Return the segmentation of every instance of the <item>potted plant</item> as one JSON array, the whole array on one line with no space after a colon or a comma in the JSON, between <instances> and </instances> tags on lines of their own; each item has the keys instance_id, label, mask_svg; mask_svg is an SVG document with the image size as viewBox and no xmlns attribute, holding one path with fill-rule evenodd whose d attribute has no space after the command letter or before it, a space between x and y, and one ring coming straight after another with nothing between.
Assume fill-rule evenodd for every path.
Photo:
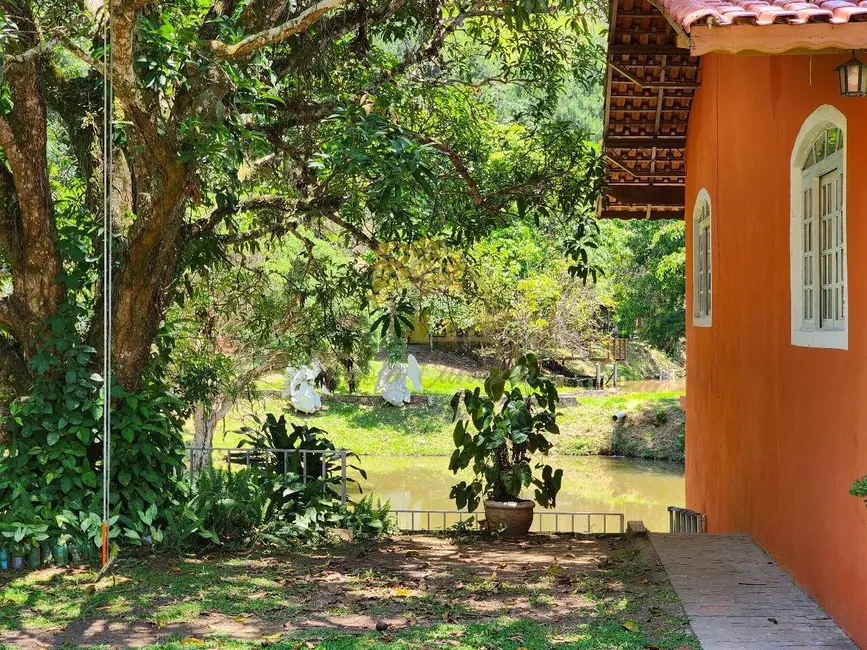
<instances>
[{"instance_id":1,"label":"potted plant","mask_svg":"<svg viewBox=\"0 0 867 650\"><path fill-rule=\"evenodd\" d=\"M29 567L34 569L39 567L41 557L40 548L41 544L48 539L47 530L49 526L45 524L13 522L2 532L3 536L10 540L9 544L12 552L12 569L22 569L25 556Z\"/></svg>"},{"instance_id":2,"label":"potted plant","mask_svg":"<svg viewBox=\"0 0 867 650\"><path fill-rule=\"evenodd\" d=\"M552 447L546 435L560 433L556 421L556 405L559 399L554 381L542 373L537 358L532 354L526 354L519 359L512 369L492 369L484 384L484 393L478 388L458 392L451 401L455 423L453 438L456 447L451 457L449 467L455 474L471 466L475 478L469 483L463 481L452 487L450 496L461 510L466 506L471 513L484 501L487 528L508 535L522 535L529 531L534 515L534 501L520 498L524 489L534 485L535 502L545 508L554 507L562 479L562 470L555 470L540 460ZM458 419L458 410L462 401L469 417Z\"/></svg>"},{"instance_id":3,"label":"potted plant","mask_svg":"<svg viewBox=\"0 0 867 650\"><path fill-rule=\"evenodd\" d=\"M0 521L0 570L7 570L10 568L11 560L10 545L8 536L5 535L5 531L8 530L8 525Z\"/></svg>"},{"instance_id":4,"label":"potted plant","mask_svg":"<svg viewBox=\"0 0 867 650\"><path fill-rule=\"evenodd\" d=\"M22 543L11 542L9 545L11 554L10 567L13 570L22 570L25 566L25 560L26 546Z\"/></svg>"}]
</instances>

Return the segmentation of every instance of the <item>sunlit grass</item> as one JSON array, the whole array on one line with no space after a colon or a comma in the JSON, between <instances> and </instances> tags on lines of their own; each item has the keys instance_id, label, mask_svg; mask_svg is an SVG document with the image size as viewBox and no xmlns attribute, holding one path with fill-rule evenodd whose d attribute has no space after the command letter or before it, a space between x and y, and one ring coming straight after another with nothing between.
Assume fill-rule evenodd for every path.
<instances>
[{"instance_id":1,"label":"sunlit grass","mask_svg":"<svg viewBox=\"0 0 867 650\"><path fill-rule=\"evenodd\" d=\"M408 455L450 455L453 449L452 436L453 427L447 387L456 384L457 379L442 380L439 386L445 394L433 395L431 405L417 404L400 408L383 403L375 406L343 403L326 398L324 410L312 416L293 412L286 399L268 396L251 401L241 400L218 427L213 441L216 447L235 447L243 437L238 431L244 426L256 427L255 417L263 418L266 413L287 414L287 421L298 423L307 422L328 432L335 445L367 455L401 456ZM579 397L577 406L561 407L559 420L561 435L554 440L556 453L568 455L609 454L617 451L617 426L612 420L613 412L625 410L648 421L639 425L625 424L620 430L629 432L630 455L653 457L653 439L661 430L652 418L653 414L677 408L677 393L641 393L643 394ZM187 440L192 439L192 426L189 422L186 429Z\"/></svg>"},{"instance_id":2,"label":"sunlit grass","mask_svg":"<svg viewBox=\"0 0 867 650\"><path fill-rule=\"evenodd\" d=\"M469 372L445 365L426 363L421 365L423 394L430 395L446 395L450 397L458 390L479 385L483 382L482 372L477 376ZM376 380L383 365L383 361L373 361L369 371L360 381L356 392L360 394L374 394ZM258 388L264 390L282 390L285 382L284 374L279 373L271 373L260 379L257 383ZM342 385L338 387L338 392L346 392L346 386Z\"/></svg>"}]
</instances>

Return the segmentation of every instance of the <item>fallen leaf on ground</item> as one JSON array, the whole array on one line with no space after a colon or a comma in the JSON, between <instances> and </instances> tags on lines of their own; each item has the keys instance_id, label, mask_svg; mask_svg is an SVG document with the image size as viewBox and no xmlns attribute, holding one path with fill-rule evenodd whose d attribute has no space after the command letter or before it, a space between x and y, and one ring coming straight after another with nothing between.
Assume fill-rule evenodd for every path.
<instances>
[{"instance_id":1,"label":"fallen leaf on ground","mask_svg":"<svg viewBox=\"0 0 867 650\"><path fill-rule=\"evenodd\" d=\"M640 629L639 625L632 619L629 619L624 622L622 626L627 630L634 633L639 633Z\"/></svg>"},{"instance_id":2,"label":"fallen leaf on ground","mask_svg":"<svg viewBox=\"0 0 867 650\"><path fill-rule=\"evenodd\" d=\"M207 644L203 641L195 637L188 637L182 640L182 644L187 645L205 646Z\"/></svg>"},{"instance_id":3,"label":"fallen leaf on ground","mask_svg":"<svg viewBox=\"0 0 867 650\"><path fill-rule=\"evenodd\" d=\"M551 575L557 575L562 572L562 567L559 567L561 566L555 564L548 567L545 571L546 574Z\"/></svg>"},{"instance_id":4,"label":"fallen leaf on ground","mask_svg":"<svg viewBox=\"0 0 867 650\"><path fill-rule=\"evenodd\" d=\"M411 589L403 588L397 588L394 595L397 597L404 597L412 595L412 591Z\"/></svg>"}]
</instances>

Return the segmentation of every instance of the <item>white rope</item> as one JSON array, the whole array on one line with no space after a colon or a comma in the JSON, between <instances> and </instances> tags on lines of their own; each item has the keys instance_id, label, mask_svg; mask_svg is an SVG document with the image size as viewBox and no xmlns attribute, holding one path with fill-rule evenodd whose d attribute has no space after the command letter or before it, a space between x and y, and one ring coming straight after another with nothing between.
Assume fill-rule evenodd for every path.
<instances>
[{"instance_id":1,"label":"white rope","mask_svg":"<svg viewBox=\"0 0 867 650\"><path fill-rule=\"evenodd\" d=\"M107 530L110 514L111 438L111 381L112 373L111 354L112 332L112 299L113 295L112 262L111 185L113 163L113 94L111 85L112 67L110 48L111 2L104 3L108 12L103 29L103 77L104 81L103 108L103 274L103 421L103 511L104 551L103 564L107 561L105 546L107 542Z\"/></svg>"}]
</instances>

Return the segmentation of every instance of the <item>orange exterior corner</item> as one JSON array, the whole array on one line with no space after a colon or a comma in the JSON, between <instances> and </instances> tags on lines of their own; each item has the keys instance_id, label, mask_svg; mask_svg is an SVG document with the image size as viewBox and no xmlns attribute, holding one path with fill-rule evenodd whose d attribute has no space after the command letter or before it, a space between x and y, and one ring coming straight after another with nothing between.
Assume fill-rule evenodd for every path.
<instances>
[{"instance_id":1,"label":"orange exterior corner","mask_svg":"<svg viewBox=\"0 0 867 650\"><path fill-rule=\"evenodd\" d=\"M688 130L686 196L687 246L687 507L707 514L708 532L745 532L768 551L859 645L867 648L867 507L847 493L853 480L867 472L867 212L867 99L842 98L834 69L847 55L744 57L714 54L702 58L702 87L695 96ZM848 350L818 349L793 346L790 286L791 157L800 130L808 116L825 103L837 108L848 118L845 144L848 169L845 184L848 262ZM692 326L692 265L693 207L700 189L708 190L712 208L713 302L712 323L708 328Z\"/></svg>"}]
</instances>

